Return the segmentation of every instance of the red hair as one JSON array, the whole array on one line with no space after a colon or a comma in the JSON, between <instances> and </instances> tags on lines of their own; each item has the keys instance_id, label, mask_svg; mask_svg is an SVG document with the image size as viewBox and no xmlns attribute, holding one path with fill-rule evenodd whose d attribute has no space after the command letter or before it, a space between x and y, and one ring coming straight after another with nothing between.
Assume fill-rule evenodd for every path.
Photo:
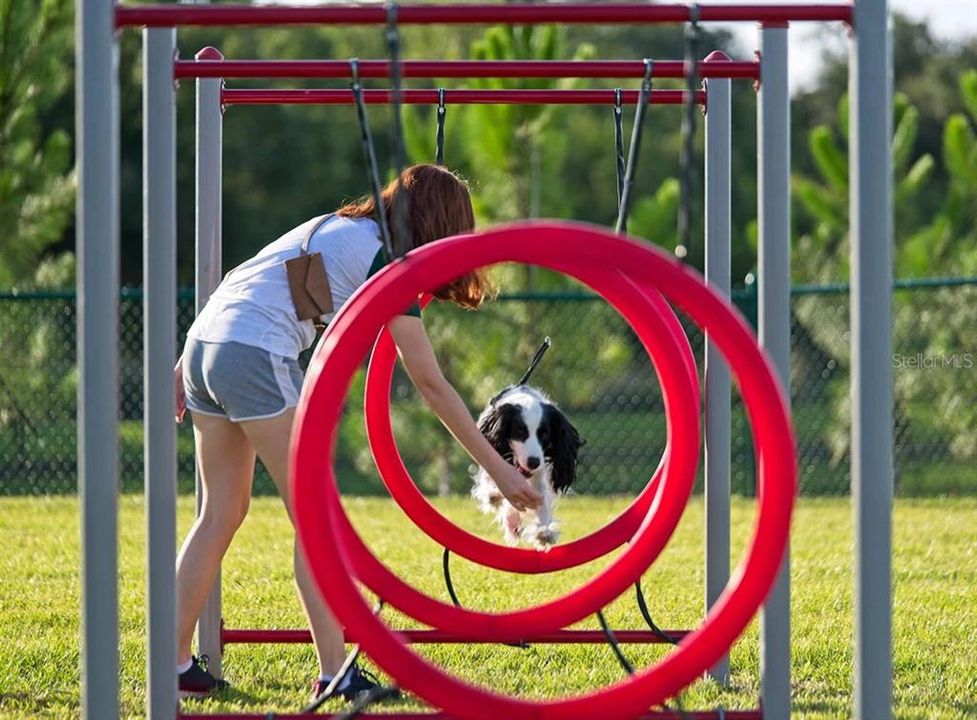
<instances>
[{"instance_id":1,"label":"red hair","mask_svg":"<svg viewBox=\"0 0 977 720\"><path fill-rule=\"evenodd\" d=\"M381 196L384 211L392 236L396 231L393 209L395 203L406 202L408 209L407 225L412 249L439 239L474 231L474 215L467 184L452 172L443 167L430 164L417 164L405 169L397 180L392 181L383 190ZM483 270L477 270L460 277L433 293L437 299L450 301L466 309L477 309L485 298L494 291ZM336 211L337 215L350 218L376 218L376 204L373 196L369 195L344 205ZM398 244L395 236L394 245Z\"/></svg>"}]
</instances>

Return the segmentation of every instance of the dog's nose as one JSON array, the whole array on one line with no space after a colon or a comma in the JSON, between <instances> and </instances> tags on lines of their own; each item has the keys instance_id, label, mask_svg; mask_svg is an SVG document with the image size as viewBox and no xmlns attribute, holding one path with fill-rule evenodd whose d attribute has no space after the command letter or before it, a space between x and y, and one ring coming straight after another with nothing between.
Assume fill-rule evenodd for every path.
<instances>
[{"instance_id":1,"label":"dog's nose","mask_svg":"<svg viewBox=\"0 0 977 720\"><path fill-rule=\"evenodd\" d=\"M527 465L530 470L534 470L538 468L540 464L540 458L533 456L527 457Z\"/></svg>"}]
</instances>

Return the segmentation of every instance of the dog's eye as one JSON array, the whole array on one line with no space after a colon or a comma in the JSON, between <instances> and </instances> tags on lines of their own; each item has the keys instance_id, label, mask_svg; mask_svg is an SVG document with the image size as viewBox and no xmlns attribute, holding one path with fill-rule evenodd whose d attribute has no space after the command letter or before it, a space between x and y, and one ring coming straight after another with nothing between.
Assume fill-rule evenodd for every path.
<instances>
[{"instance_id":1,"label":"dog's eye","mask_svg":"<svg viewBox=\"0 0 977 720\"><path fill-rule=\"evenodd\" d=\"M548 439L550 433L546 430L544 430L540 429L537 434L540 440L544 440Z\"/></svg>"}]
</instances>

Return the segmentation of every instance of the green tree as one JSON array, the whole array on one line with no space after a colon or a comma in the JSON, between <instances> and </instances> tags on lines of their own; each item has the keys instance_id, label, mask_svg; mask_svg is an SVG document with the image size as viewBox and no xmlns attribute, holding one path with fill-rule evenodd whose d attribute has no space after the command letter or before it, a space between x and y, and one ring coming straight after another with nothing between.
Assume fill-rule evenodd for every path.
<instances>
[{"instance_id":1,"label":"green tree","mask_svg":"<svg viewBox=\"0 0 977 720\"><path fill-rule=\"evenodd\" d=\"M480 217L490 221L511 220L540 215L542 176L541 163L542 146L553 139L548 133L557 109L553 106L527 105L477 105L458 110L459 120L448 127L448 140L459 155L458 161L478 179L477 210ZM474 60L526 60L587 59L594 55L593 47L583 42L567 54L565 33L554 26L497 26L489 29L471 44L469 55ZM543 89L572 87L579 82L573 79L508 79L489 78L471 80L470 85L478 89Z\"/></svg>"},{"instance_id":2,"label":"green tree","mask_svg":"<svg viewBox=\"0 0 977 720\"><path fill-rule=\"evenodd\" d=\"M949 180L942 208L929 225L907 240L903 261L898 267L903 274L954 274L977 275L977 137L974 132L977 125L977 70L970 69L959 77L959 90L966 112L954 113L947 118L943 131L942 161Z\"/></svg>"},{"instance_id":3,"label":"green tree","mask_svg":"<svg viewBox=\"0 0 977 720\"><path fill-rule=\"evenodd\" d=\"M929 153L912 160L919 119L917 109L902 95L896 96L893 148L896 277L977 274L977 141L973 127L977 122L977 71L969 70L959 78L959 87L967 113L953 113L944 124L940 169ZM959 462L970 462L977 454L973 431L977 416L969 400L977 390L977 376L973 374L972 329L976 321L972 287L951 287L932 290L919 289L896 292L893 297L893 351L897 445L938 447ZM794 177L795 199L806 218L813 219L813 229L798 239L799 250L795 254L795 275L806 281L843 280L848 277L848 156L830 129L822 124L810 132L811 155L820 180ZM849 340L834 324L824 322L838 304L813 295L800 298L793 307L803 329L826 353L846 366ZM850 406L847 383L842 378L828 388L834 422L825 425L825 438L837 462L849 451ZM924 218L922 197L928 181L942 169L949 178L942 207L931 219ZM844 133L848 108L844 98L839 106L840 127Z\"/></svg>"},{"instance_id":4,"label":"green tree","mask_svg":"<svg viewBox=\"0 0 977 720\"><path fill-rule=\"evenodd\" d=\"M973 329L977 323L977 290L972 287L952 287L933 291L925 307L896 295L894 323L895 350L903 356L921 356L940 363L933 368L911 368L896 372L896 393L921 426L941 438L949 438L949 452L956 460L972 462L977 455L977 442L973 430L977 422L977 411L972 400L977 390L977 375L974 371ZM977 275L977 79L977 70L970 69L960 76L958 85L965 112L954 113L947 118L943 130L942 161L949 180L943 206L929 225L912 236L907 242L901 269L906 272L940 275Z\"/></svg>"},{"instance_id":5,"label":"green tree","mask_svg":"<svg viewBox=\"0 0 977 720\"><path fill-rule=\"evenodd\" d=\"M74 190L70 138L65 130L51 128L44 117L68 90L71 77L71 0L45 0L30 2L19 0L0 0L0 226L4 235L0 248L0 288L33 283L38 261L52 245L61 241L72 217Z\"/></svg>"},{"instance_id":6,"label":"green tree","mask_svg":"<svg viewBox=\"0 0 977 720\"><path fill-rule=\"evenodd\" d=\"M848 99L844 95L837 107L837 129L821 123L808 133L809 152L817 173L817 179L795 174L792 180L794 198L800 214L799 225L807 229L799 235L793 261L793 277L797 282L832 282L846 279L848 275L848 239L849 205L848 158L845 142L848 134ZM897 94L894 103L895 127L892 144L892 162L895 181L894 198L897 259L901 254L902 248L914 229L920 226L917 198L934 168L932 155L924 154L913 159L918 130L919 113L903 94Z\"/></svg>"},{"instance_id":7,"label":"green tree","mask_svg":"<svg viewBox=\"0 0 977 720\"><path fill-rule=\"evenodd\" d=\"M849 195L847 138L849 109L847 94L837 103L835 125L819 124L808 133L808 158L816 173L816 178L794 173L792 184L796 226L800 228L792 255L792 273L795 283L822 283L848 280L849 271ZM897 258L901 256L901 249L915 228L921 227L917 203L921 190L934 168L933 158L928 153L913 159L918 127L918 111L901 93L894 97L894 133L892 143L892 167L895 180L894 199ZM822 296L809 295L796 299L792 308L797 328L794 335L803 335L825 355L841 365L847 364L849 342L846 334L838 330L837 322L824 322L831 315ZM824 442L832 449L833 463L841 463L847 455L849 447L850 407L847 380L839 374L824 387L822 412L834 421L823 425ZM794 369L795 373L810 372L801 355ZM897 396L896 413L902 423L906 422L904 410Z\"/></svg>"}]
</instances>

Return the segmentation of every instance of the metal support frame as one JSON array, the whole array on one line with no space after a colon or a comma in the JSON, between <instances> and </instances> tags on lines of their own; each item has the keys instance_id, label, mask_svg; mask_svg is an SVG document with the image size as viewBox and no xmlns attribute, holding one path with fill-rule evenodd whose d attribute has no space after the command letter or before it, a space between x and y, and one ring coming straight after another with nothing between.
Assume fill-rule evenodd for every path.
<instances>
[{"instance_id":1,"label":"metal support frame","mask_svg":"<svg viewBox=\"0 0 977 720\"><path fill-rule=\"evenodd\" d=\"M705 602L707 613L728 584L730 560L730 538L731 388L730 371L722 355L707 333L705 355L705 496L706 516L705 539ZM707 109L705 121L705 278L711 287L728 298L730 291L731 271L731 81L727 79L707 79L705 83L707 98ZM730 677L728 653L709 672L711 677L722 684L728 684ZM705 62L729 60L725 53L713 52Z\"/></svg>"},{"instance_id":2,"label":"metal support frame","mask_svg":"<svg viewBox=\"0 0 977 720\"><path fill-rule=\"evenodd\" d=\"M369 712L357 712L351 715L349 712L312 715L305 713L298 714L288 713L246 713L242 714L220 713L179 713L177 720L308 720L311 716L321 720L346 720L354 716L358 720L455 720L442 713L421 710L397 713ZM649 711L634 720L674 720L678 718L685 720L765 720L762 710L727 710L691 711L669 709L667 710Z\"/></svg>"},{"instance_id":3,"label":"metal support frame","mask_svg":"<svg viewBox=\"0 0 977 720\"><path fill-rule=\"evenodd\" d=\"M352 23L379 24L386 19L382 8L284 8L152 6L114 6L111 0L76 1L76 154L79 177L77 203L79 416L78 427L82 562L81 715L86 719L118 716L118 459L119 113L115 28L143 25L168 29L147 32L146 165L147 360L173 349L175 294L175 227L175 176L172 77L160 74L166 47L172 49L175 25ZM859 719L891 717L891 510L892 490L891 283L892 279L891 134L891 45L886 31L888 0L862 0L851 5L701 7L701 20L785 22L791 20L854 21L850 73L852 142L851 178L852 354L852 464L857 563L856 582L855 714ZM789 166L786 26L762 29L762 85L759 104L760 337L787 386L789 362ZM176 648L155 639L174 626L172 608L152 591L167 582L160 559L173 516L158 511L173 497L155 479L172 477L167 453L176 443L171 429L156 435L166 395L167 425L173 389L147 366L147 433L147 499L154 507L147 521L150 538L150 715L168 699L175 679L159 680ZM210 155L198 158L197 233L197 300L199 308L220 279L220 80L201 80L198 89L198 131L198 146ZM507 22L623 23L688 21L688 6L508 5L501 11L495 6L401 7L399 19L404 24L495 22L500 11ZM789 718L789 557L761 618L764 717ZM216 644L205 649L219 660L219 599ZM713 255L708 262L718 268L723 260ZM710 449L719 454L715 435Z\"/></svg>"},{"instance_id":4,"label":"metal support frame","mask_svg":"<svg viewBox=\"0 0 977 720\"><path fill-rule=\"evenodd\" d=\"M311 631L307 629L255 629L225 628L222 635L224 644L308 644L312 642ZM527 635L522 642L529 644L607 644L607 635L601 630L563 629L535 635ZM649 644L678 643L691 632L687 630L666 629L659 633L648 630L614 630L615 640L620 644ZM448 632L438 629L407 629L398 630L405 642L416 644L468 644L480 642L475 638ZM346 630L346 643L358 643L359 639L355 627Z\"/></svg>"},{"instance_id":5,"label":"metal support frame","mask_svg":"<svg viewBox=\"0 0 977 720\"><path fill-rule=\"evenodd\" d=\"M891 304L893 251L892 175L890 149L892 134L892 69L887 0L860 0L856 4L849 79L850 111L850 150L851 384L851 460L855 547L855 581L854 716L859 720L885 720L892 717L892 620L891 521L893 486L893 444Z\"/></svg>"},{"instance_id":6,"label":"metal support frame","mask_svg":"<svg viewBox=\"0 0 977 720\"><path fill-rule=\"evenodd\" d=\"M148 28L143 31L144 43L143 163L144 213L144 333L144 474L147 538L147 613L148 617L147 656L147 717L160 720L172 718L177 701L176 668L176 603L175 580L176 492L176 429L173 416L175 387L173 369L176 354L176 103L172 64L175 54L176 31L172 28Z\"/></svg>"},{"instance_id":7,"label":"metal support frame","mask_svg":"<svg viewBox=\"0 0 977 720\"><path fill-rule=\"evenodd\" d=\"M544 78L642 78L644 73L643 61L601 60L586 61L532 60L403 60L401 64L403 78ZM209 77L226 79L233 78L333 78L350 79L350 62L343 60L197 60L177 60L174 66L174 76L178 79ZM715 62L705 61L697 68L701 77L726 77L759 80L759 63L755 61L733 61ZM358 66L360 78L386 78L390 76L390 62L386 60L361 60ZM665 61L655 61L655 78L684 78L684 60Z\"/></svg>"},{"instance_id":8,"label":"metal support frame","mask_svg":"<svg viewBox=\"0 0 977 720\"><path fill-rule=\"evenodd\" d=\"M199 314L222 279L222 138L221 79L199 79L196 84L196 120L195 143L196 148L195 245L195 312ZM217 677L222 677L222 654L221 631L222 615L221 574L219 569L216 579L197 625L197 642L198 652L209 656L208 670ZM208 46L195 55L198 61L222 60L222 55L214 48ZM198 515L201 509L202 496L198 467L195 487Z\"/></svg>"},{"instance_id":9,"label":"metal support frame","mask_svg":"<svg viewBox=\"0 0 977 720\"><path fill-rule=\"evenodd\" d=\"M610 105L615 103L615 91L611 89L585 89L581 90L555 89L534 90L520 89L509 90L501 89L479 90L478 89L450 89L450 105L479 104L513 104L526 105L539 104ZM295 89L237 88L223 90L222 99L223 105L274 105L291 104L346 105L356 103L351 89ZM436 105L438 101L438 88L402 90L401 103L409 105ZM656 105L685 105L686 93L681 90L654 90L649 94L648 103ZM387 105L393 103L393 92L387 88L362 90L363 101L369 105L376 104ZM623 104L637 104L640 91L626 90L620 94ZM697 90L695 102L700 105L705 103L705 93Z\"/></svg>"},{"instance_id":10,"label":"metal support frame","mask_svg":"<svg viewBox=\"0 0 977 720\"><path fill-rule=\"evenodd\" d=\"M789 403L790 317L790 107L788 87L788 29L785 24L760 26L762 83L759 90L757 123L758 141L758 202L759 236L758 262L759 304L758 311L760 343L771 358ZM780 573L761 613L761 699L764 715L772 720L789 720L791 704L790 681L790 551L788 546Z\"/></svg>"},{"instance_id":11,"label":"metal support frame","mask_svg":"<svg viewBox=\"0 0 977 720\"><path fill-rule=\"evenodd\" d=\"M76 5L76 162L80 180L77 196L77 351L79 378L78 399L78 479L80 506L82 595L81 599L81 716L89 720L117 717L119 712L118 507L118 414L119 164L119 124L116 45L114 38L114 6L112 0L77 0Z\"/></svg>"},{"instance_id":12,"label":"metal support frame","mask_svg":"<svg viewBox=\"0 0 977 720\"><path fill-rule=\"evenodd\" d=\"M685 23L693 19L689 4L603 3L524 3L473 4L404 5L398 6L397 19L400 25L463 24L616 24ZM327 4L316 6L296 6L280 5L256 6L237 4L201 5L119 5L116 14L117 26L253 26L322 24L341 25L382 25L387 23L386 8L381 5L346 6ZM851 22L852 4L752 4L704 3L696 7L700 22L747 22L830 21Z\"/></svg>"}]
</instances>

